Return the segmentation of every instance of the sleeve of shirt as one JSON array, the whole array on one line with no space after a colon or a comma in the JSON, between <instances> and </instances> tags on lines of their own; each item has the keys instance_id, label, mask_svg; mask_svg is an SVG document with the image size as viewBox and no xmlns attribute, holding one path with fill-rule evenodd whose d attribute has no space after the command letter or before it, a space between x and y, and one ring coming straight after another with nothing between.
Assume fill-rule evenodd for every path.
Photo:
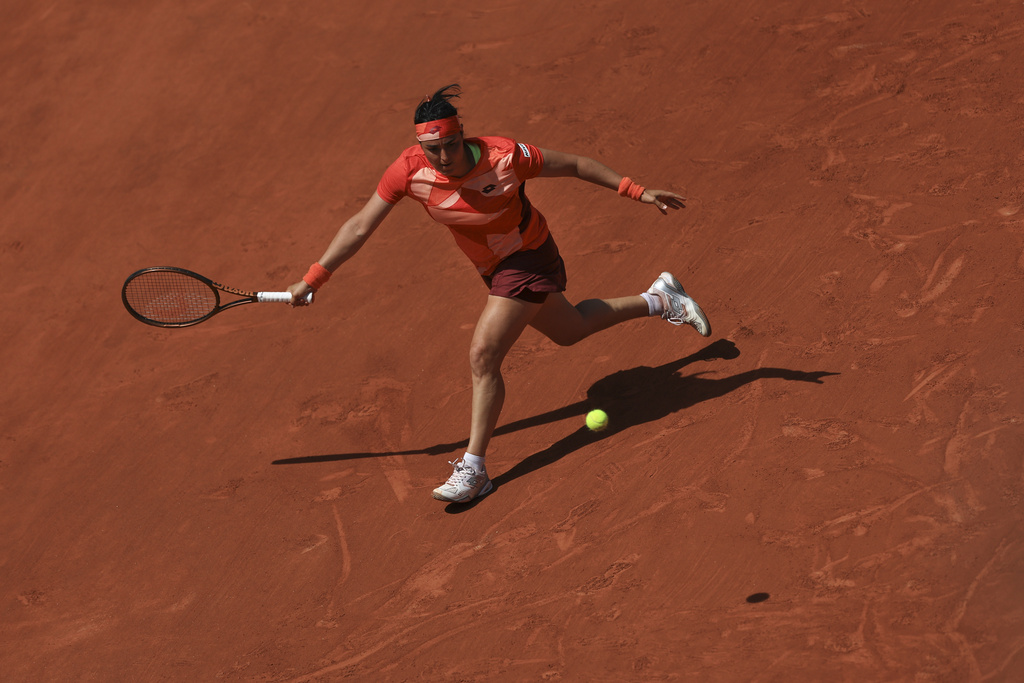
<instances>
[{"instance_id":1,"label":"sleeve of shirt","mask_svg":"<svg viewBox=\"0 0 1024 683\"><path fill-rule=\"evenodd\" d=\"M378 184L377 193L384 202L394 205L407 194L408 173L406 167L404 154L402 155L387 168Z\"/></svg>"},{"instance_id":2,"label":"sleeve of shirt","mask_svg":"<svg viewBox=\"0 0 1024 683\"><path fill-rule=\"evenodd\" d=\"M544 162L542 154L540 150L534 146L527 143L517 142L514 151L513 163L517 176L524 181L531 178L537 177L542 171Z\"/></svg>"}]
</instances>

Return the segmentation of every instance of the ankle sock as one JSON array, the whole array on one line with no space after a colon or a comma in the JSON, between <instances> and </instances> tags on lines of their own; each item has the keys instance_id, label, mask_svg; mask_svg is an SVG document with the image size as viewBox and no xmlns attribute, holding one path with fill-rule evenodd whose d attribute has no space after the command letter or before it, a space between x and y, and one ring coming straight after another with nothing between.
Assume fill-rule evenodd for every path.
<instances>
[{"instance_id":1,"label":"ankle sock","mask_svg":"<svg viewBox=\"0 0 1024 683\"><path fill-rule=\"evenodd\" d=\"M473 455L467 452L462 458L465 464L468 465L478 472L485 472L485 458L480 456Z\"/></svg>"},{"instance_id":2,"label":"ankle sock","mask_svg":"<svg viewBox=\"0 0 1024 683\"><path fill-rule=\"evenodd\" d=\"M649 316L659 316L663 314L665 309L661 298L648 292L640 293L640 296L645 299L649 307Z\"/></svg>"}]
</instances>

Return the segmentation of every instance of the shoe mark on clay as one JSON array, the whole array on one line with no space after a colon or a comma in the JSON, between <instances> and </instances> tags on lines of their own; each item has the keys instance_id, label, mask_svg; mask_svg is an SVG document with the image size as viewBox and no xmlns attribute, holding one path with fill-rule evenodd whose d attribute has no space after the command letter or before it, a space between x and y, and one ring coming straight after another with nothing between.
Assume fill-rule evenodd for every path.
<instances>
[{"instance_id":1,"label":"shoe mark on clay","mask_svg":"<svg viewBox=\"0 0 1024 683\"><path fill-rule=\"evenodd\" d=\"M406 468L404 456L394 455L380 460L381 468L387 480L395 495L398 502L404 502L408 497L413 487L410 480L411 478L410 472Z\"/></svg>"},{"instance_id":2,"label":"shoe mark on clay","mask_svg":"<svg viewBox=\"0 0 1024 683\"><path fill-rule=\"evenodd\" d=\"M334 501L340 498L345 489L344 487L337 487L335 488L323 490L319 495L314 498L314 502L327 502Z\"/></svg>"},{"instance_id":3,"label":"shoe mark on clay","mask_svg":"<svg viewBox=\"0 0 1024 683\"><path fill-rule=\"evenodd\" d=\"M459 565L478 551L475 544L465 542L458 544L439 553L408 578L397 598L407 605L407 611L415 612L419 603L446 595L452 579Z\"/></svg>"},{"instance_id":4,"label":"shoe mark on clay","mask_svg":"<svg viewBox=\"0 0 1024 683\"><path fill-rule=\"evenodd\" d=\"M627 469L626 466L618 462L611 462L596 474L597 478L603 481L614 491L614 487L613 482L619 475Z\"/></svg>"},{"instance_id":5,"label":"shoe mark on clay","mask_svg":"<svg viewBox=\"0 0 1024 683\"><path fill-rule=\"evenodd\" d=\"M874 279L869 286L869 293L872 297L885 287L891 275L891 268L887 267L880 272Z\"/></svg>"},{"instance_id":6,"label":"shoe mark on clay","mask_svg":"<svg viewBox=\"0 0 1024 683\"><path fill-rule=\"evenodd\" d=\"M945 473L952 477L959 477L961 465L969 451L970 436L968 434L968 426L969 400L961 412L952 434L947 442L944 452L943 468Z\"/></svg>"},{"instance_id":7,"label":"shoe mark on clay","mask_svg":"<svg viewBox=\"0 0 1024 683\"><path fill-rule=\"evenodd\" d=\"M946 423L946 418L940 418L929 405L928 400L934 394L941 391L948 396L962 395L965 391L964 385L972 382L973 378L957 378L967 365L965 361L951 361L941 365L919 381L904 400L913 399L914 406L904 419L907 423L916 425L927 424L937 425ZM978 395L973 393L966 401L964 410L967 411L967 404ZM922 451L931 450L930 448L922 447ZM926 445L933 445L935 439Z\"/></svg>"},{"instance_id":8,"label":"shoe mark on clay","mask_svg":"<svg viewBox=\"0 0 1024 683\"><path fill-rule=\"evenodd\" d=\"M225 484L200 497L206 500L225 500L235 495L244 482L244 478L233 478Z\"/></svg>"},{"instance_id":9,"label":"shoe mark on clay","mask_svg":"<svg viewBox=\"0 0 1024 683\"><path fill-rule=\"evenodd\" d=\"M931 383L938 378L947 370L951 368L953 369L922 394L922 398L926 398L937 389L943 386L966 366L959 358L952 358L933 367L930 372L922 370L915 373L915 385L903 400L905 402L924 390Z\"/></svg>"},{"instance_id":10,"label":"shoe mark on clay","mask_svg":"<svg viewBox=\"0 0 1024 683\"><path fill-rule=\"evenodd\" d=\"M945 137L937 132L916 138L912 144L916 147L910 151L902 151L882 157L882 161L897 164L901 167L914 166L922 166L933 167L953 157L959 157L966 154L966 150L959 148L949 148ZM901 128L893 130L893 135L898 136L906 131Z\"/></svg>"},{"instance_id":11,"label":"shoe mark on clay","mask_svg":"<svg viewBox=\"0 0 1024 683\"><path fill-rule=\"evenodd\" d=\"M320 478L319 482L329 482L344 478L356 473L356 467L348 467L348 468L326 475Z\"/></svg>"},{"instance_id":12,"label":"shoe mark on clay","mask_svg":"<svg viewBox=\"0 0 1024 683\"><path fill-rule=\"evenodd\" d=\"M195 407L199 401L215 392L219 373L215 372L203 376L189 382L173 387L159 395L155 400L159 404L166 404L168 408L177 410L182 409L186 410Z\"/></svg>"},{"instance_id":13,"label":"shoe mark on clay","mask_svg":"<svg viewBox=\"0 0 1024 683\"><path fill-rule=\"evenodd\" d=\"M531 523L515 527L509 530L499 534L489 541L483 540L474 547L474 550L480 550L485 547L498 548L511 545L517 545L524 539L533 536L537 533L537 526Z\"/></svg>"},{"instance_id":14,"label":"shoe mark on clay","mask_svg":"<svg viewBox=\"0 0 1024 683\"><path fill-rule=\"evenodd\" d=\"M502 48L512 44L512 41L505 40L501 41L494 41L478 43L476 42L463 43L456 48L456 52L463 55L475 53L481 51L494 50Z\"/></svg>"},{"instance_id":15,"label":"shoe mark on clay","mask_svg":"<svg viewBox=\"0 0 1024 683\"><path fill-rule=\"evenodd\" d=\"M928 303L934 300L940 296L951 286L953 282L959 275L963 268L964 256L959 256L947 267L945 272L934 285L932 284L938 272L943 264L943 259L944 255L940 255L922 288L923 293L919 299L919 303Z\"/></svg>"},{"instance_id":16,"label":"shoe mark on clay","mask_svg":"<svg viewBox=\"0 0 1024 683\"><path fill-rule=\"evenodd\" d=\"M333 505L332 510L338 537L339 549L341 556L341 562L340 573L335 583L331 599L325 610L323 618L315 624L319 628L332 629L338 627L338 619L337 600L343 586L350 577L352 566L352 560L343 523L337 505ZM302 555L324 545L328 539L327 535L316 534L317 540L311 545L301 550Z\"/></svg>"},{"instance_id":17,"label":"shoe mark on clay","mask_svg":"<svg viewBox=\"0 0 1024 683\"><path fill-rule=\"evenodd\" d=\"M337 505L334 505L332 509L338 536L339 544L342 560L341 573L337 585L340 586L347 581L351 573L352 563L347 538Z\"/></svg>"},{"instance_id":18,"label":"shoe mark on clay","mask_svg":"<svg viewBox=\"0 0 1024 683\"><path fill-rule=\"evenodd\" d=\"M387 419L386 415L393 413L391 409L384 411L382 406L405 405L411 392L409 385L384 377L371 377L360 383L358 397L344 401L337 401L338 395L351 395L350 391L321 391L302 402L299 408L299 415L293 422L292 431L298 431L312 423L329 426L355 421L374 419ZM387 429L381 433L390 433Z\"/></svg>"},{"instance_id":19,"label":"shoe mark on clay","mask_svg":"<svg viewBox=\"0 0 1024 683\"><path fill-rule=\"evenodd\" d=\"M306 554L322 546L327 542L329 537L324 534L316 534L300 539L299 544L302 548L299 554Z\"/></svg>"},{"instance_id":20,"label":"shoe mark on clay","mask_svg":"<svg viewBox=\"0 0 1024 683\"><path fill-rule=\"evenodd\" d=\"M43 590L33 589L18 595L18 599L25 607L38 607L45 606L48 601L47 595Z\"/></svg>"},{"instance_id":21,"label":"shoe mark on clay","mask_svg":"<svg viewBox=\"0 0 1024 683\"><path fill-rule=\"evenodd\" d=\"M185 610L194 603L198 596L197 592L190 590L182 597L173 603L162 608L160 611L164 613L177 613Z\"/></svg>"},{"instance_id":22,"label":"shoe mark on clay","mask_svg":"<svg viewBox=\"0 0 1024 683\"><path fill-rule=\"evenodd\" d=\"M858 436L852 433L848 426L841 421L829 419L812 421L802 420L792 415L784 421L781 429L783 436L804 439L820 438L825 439L827 450L840 450L848 447L859 440Z\"/></svg>"},{"instance_id":23,"label":"shoe mark on clay","mask_svg":"<svg viewBox=\"0 0 1024 683\"><path fill-rule=\"evenodd\" d=\"M44 650L49 651L56 651L111 630L119 624L119 620L114 617L104 614L98 614L66 620L53 620L46 625L48 636L45 641Z\"/></svg>"},{"instance_id":24,"label":"shoe mark on clay","mask_svg":"<svg viewBox=\"0 0 1024 683\"><path fill-rule=\"evenodd\" d=\"M984 423L980 415L994 416L1005 404L1004 397L1008 394L1000 387L990 387L979 391L974 391L965 401L952 433L946 441L943 453L943 469L949 477L956 478L960 476L963 463L970 457L978 461L984 461L988 459L997 440L997 434L1008 425L1000 425L977 434L971 434L971 425Z\"/></svg>"},{"instance_id":25,"label":"shoe mark on clay","mask_svg":"<svg viewBox=\"0 0 1024 683\"><path fill-rule=\"evenodd\" d=\"M583 256L597 254L615 254L630 250L635 246L634 242L626 240L613 240L590 245L588 249L577 252L578 255Z\"/></svg>"},{"instance_id":26,"label":"shoe mark on clay","mask_svg":"<svg viewBox=\"0 0 1024 683\"><path fill-rule=\"evenodd\" d=\"M707 491L700 489L696 489L693 493L694 498L700 501L699 508L702 512L722 512L726 509L730 496L728 493L719 491Z\"/></svg>"},{"instance_id":27,"label":"shoe mark on clay","mask_svg":"<svg viewBox=\"0 0 1024 683\"><path fill-rule=\"evenodd\" d=\"M24 249L24 245L20 240L15 240L10 242L0 245L0 254L20 254Z\"/></svg>"},{"instance_id":28,"label":"shoe mark on clay","mask_svg":"<svg viewBox=\"0 0 1024 683\"><path fill-rule=\"evenodd\" d=\"M931 525L926 529L919 529L913 538L882 550L863 557L856 561L852 569L857 572L872 570L893 560L902 561L921 549L933 547L943 534L948 533L948 524L927 516L918 515L911 518L907 517L906 522L912 523L916 526L925 523ZM856 529L864 531L856 535L864 535L868 530L862 525ZM934 554L936 550L930 550L928 554Z\"/></svg>"},{"instance_id":29,"label":"shoe mark on clay","mask_svg":"<svg viewBox=\"0 0 1024 683\"><path fill-rule=\"evenodd\" d=\"M577 523L583 518L597 510L599 506L599 500L593 499L575 506L571 509L567 517L553 527L552 530L556 543L561 551L567 551L573 544L577 529Z\"/></svg>"},{"instance_id":30,"label":"shoe mark on clay","mask_svg":"<svg viewBox=\"0 0 1024 683\"><path fill-rule=\"evenodd\" d=\"M770 33L801 33L827 25L839 24L849 22L865 16L863 12L844 11L846 12L832 12L818 17L808 18L803 21L795 23L777 24L762 29L763 32Z\"/></svg>"},{"instance_id":31,"label":"shoe mark on clay","mask_svg":"<svg viewBox=\"0 0 1024 683\"><path fill-rule=\"evenodd\" d=\"M830 553L826 553L825 562L821 568L809 573L808 578L813 586L819 589L823 589L829 592L853 587L857 584L852 580L837 576L835 570L836 566L846 562L849 558L849 554L837 560L832 560Z\"/></svg>"},{"instance_id":32,"label":"shoe mark on clay","mask_svg":"<svg viewBox=\"0 0 1024 683\"><path fill-rule=\"evenodd\" d=\"M820 167L820 171L826 171L836 166L839 166L845 164L847 160L845 156L841 150L830 147L826 149L826 156Z\"/></svg>"},{"instance_id":33,"label":"shoe mark on clay","mask_svg":"<svg viewBox=\"0 0 1024 683\"><path fill-rule=\"evenodd\" d=\"M343 485L321 490L319 494L313 498L313 502L330 502L338 500L344 495L350 495L358 491L364 487L371 478L367 473L360 473L355 481L347 482ZM352 466L343 470L326 475L320 478L321 484L330 484L337 481L357 474L357 469Z\"/></svg>"},{"instance_id":34,"label":"shoe mark on clay","mask_svg":"<svg viewBox=\"0 0 1024 683\"><path fill-rule=\"evenodd\" d=\"M879 92L879 82L877 74L877 65L871 65L868 67L857 71L847 78L836 81L834 87L830 86L818 91L818 97L853 98L865 95L872 95ZM875 97L839 114L829 125L826 129L829 134L833 132L837 121L853 111L892 97L887 93L881 98ZM828 139L832 135L824 135L823 139Z\"/></svg>"},{"instance_id":35,"label":"shoe mark on clay","mask_svg":"<svg viewBox=\"0 0 1024 683\"><path fill-rule=\"evenodd\" d=\"M855 535L863 535L864 531L858 532L859 528L865 525L869 525L882 516L890 514L911 500L924 493L928 493L940 488L951 485L952 481L943 481L932 485L921 486L895 500L862 508L821 523L810 529L814 535L822 534L832 537L840 536L851 530L851 526L856 523L852 530Z\"/></svg>"},{"instance_id":36,"label":"shoe mark on clay","mask_svg":"<svg viewBox=\"0 0 1024 683\"><path fill-rule=\"evenodd\" d=\"M621 560L614 563L599 577L595 577L587 581L578 588L576 592L581 595L585 595L606 590L617 583L621 574L633 567L639 558L639 554L632 554Z\"/></svg>"},{"instance_id":37,"label":"shoe mark on clay","mask_svg":"<svg viewBox=\"0 0 1024 683\"><path fill-rule=\"evenodd\" d=\"M981 61L981 55L986 52L992 52L983 60L990 63L1001 62L1005 57L1004 47L1017 41L1022 30L1020 25L1007 28L996 35L997 39L989 40L989 36L983 36L976 33L968 36L962 42L972 45L969 49L950 60L938 65L926 72L933 79L938 78L937 73L962 62L970 60ZM964 79L964 87L973 85L973 79Z\"/></svg>"},{"instance_id":38,"label":"shoe mark on clay","mask_svg":"<svg viewBox=\"0 0 1024 683\"><path fill-rule=\"evenodd\" d=\"M866 600L861 611L860 619L857 628L852 632L843 632L835 633L834 631L825 637L821 645L823 649L840 655L839 661L846 660L850 662L874 661L874 656L863 652L867 642L865 638L865 628L867 624L872 604L870 600ZM872 635L874 640L874 628Z\"/></svg>"},{"instance_id":39,"label":"shoe mark on clay","mask_svg":"<svg viewBox=\"0 0 1024 683\"><path fill-rule=\"evenodd\" d=\"M648 508L634 514L624 521L608 529L603 535L607 538L640 524L647 518L658 513L663 509L679 500L689 500L697 488L693 486L668 487ZM724 468L720 467L714 471L719 471Z\"/></svg>"},{"instance_id":40,"label":"shoe mark on clay","mask_svg":"<svg viewBox=\"0 0 1024 683\"><path fill-rule=\"evenodd\" d=\"M900 297L903 302L896 310L897 315L904 318L911 317L917 314L923 305L930 304L934 302L947 292L964 270L965 256L960 254L947 265L945 261L952 244L935 261L922 286L918 297L912 298L904 292ZM975 315L981 315L976 309Z\"/></svg>"},{"instance_id":41,"label":"shoe mark on clay","mask_svg":"<svg viewBox=\"0 0 1024 683\"><path fill-rule=\"evenodd\" d=\"M884 236L879 234L877 229L886 228L892 221L894 216L901 211L914 206L912 202L905 202L895 203L880 197L853 193L849 195L846 202L853 210L855 217L844 230L844 235L867 241L875 249L888 253L894 251L898 253L904 249L892 236Z\"/></svg>"}]
</instances>

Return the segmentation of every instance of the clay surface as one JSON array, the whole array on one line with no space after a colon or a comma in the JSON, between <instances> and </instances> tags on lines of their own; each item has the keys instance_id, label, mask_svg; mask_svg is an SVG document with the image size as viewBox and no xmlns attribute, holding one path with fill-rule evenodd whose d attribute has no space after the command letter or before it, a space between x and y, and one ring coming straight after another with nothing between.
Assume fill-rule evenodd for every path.
<instances>
[{"instance_id":1,"label":"clay surface","mask_svg":"<svg viewBox=\"0 0 1024 683\"><path fill-rule=\"evenodd\" d=\"M1024 538L1022 534L1024 305L1024 4L1006 1L554 2L115 1L81 3L5 0L0 7L0 349L0 668L6 681L414 680L717 681L1011 681L1024 667ZM527 191L549 221L569 268L569 300L638 294L669 269L705 308L715 331L709 340L658 320L635 320L564 349L528 330L504 364L509 397L488 460L496 490L473 506L447 506L431 498L467 439L471 391L467 347L487 290L445 230L407 200L305 310L272 303L241 307L188 330L158 330L131 319L118 298L123 279L142 266L181 265L238 288L280 290L299 279L342 223L370 197L383 170L412 140L412 111L425 93L459 81L466 133L508 135L537 146L592 156L645 185L677 190L689 205L669 216L578 180L535 179ZM598 435L583 427L589 409L606 409L612 426Z\"/></svg>"}]
</instances>

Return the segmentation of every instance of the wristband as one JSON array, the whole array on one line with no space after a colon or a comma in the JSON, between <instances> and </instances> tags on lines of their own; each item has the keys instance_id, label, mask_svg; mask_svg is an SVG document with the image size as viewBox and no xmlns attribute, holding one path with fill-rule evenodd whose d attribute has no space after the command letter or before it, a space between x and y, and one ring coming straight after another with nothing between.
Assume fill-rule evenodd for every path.
<instances>
[{"instance_id":1,"label":"wristband","mask_svg":"<svg viewBox=\"0 0 1024 683\"><path fill-rule=\"evenodd\" d=\"M331 272L322 266L319 262L315 262L310 267L308 273L301 279L315 291L319 290L327 282L331 276Z\"/></svg>"},{"instance_id":2,"label":"wristband","mask_svg":"<svg viewBox=\"0 0 1024 683\"><path fill-rule=\"evenodd\" d=\"M622 196L630 198L639 201L645 190L645 188L637 184L628 177L623 177L618 189L618 193Z\"/></svg>"}]
</instances>

